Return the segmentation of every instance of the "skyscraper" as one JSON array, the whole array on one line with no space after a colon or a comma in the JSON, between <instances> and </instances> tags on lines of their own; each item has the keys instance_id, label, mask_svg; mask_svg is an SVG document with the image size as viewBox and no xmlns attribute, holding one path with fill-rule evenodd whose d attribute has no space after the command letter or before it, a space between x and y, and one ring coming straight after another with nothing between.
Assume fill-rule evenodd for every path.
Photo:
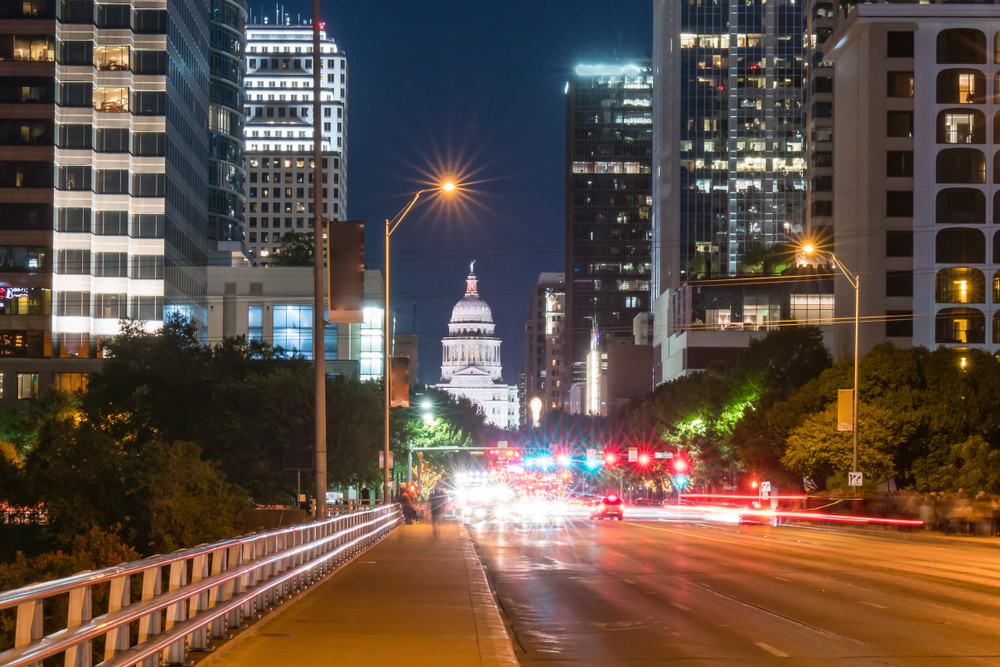
<instances>
[{"instance_id":1,"label":"skyscraper","mask_svg":"<svg viewBox=\"0 0 1000 667\"><path fill-rule=\"evenodd\" d=\"M582 382L586 380L586 361L594 325L600 334L631 331L633 317L650 309L651 233L651 161L653 76L648 61L577 66L567 86L566 241L566 323L564 327L565 381Z\"/></svg>"},{"instance_id":2,"label":"skyscraper","mask_svg":"<svg viewBox=\"0 0 1000 667\"><path fill-rule=\"evenodd\" d=\"M564 372L565 284L565 273L542 273L531 294L528 315L525 325L525 360L523 389L521 399L521 411L522 425L527 426L532 418L530 411L530 401L536 397L541 400L542 406L539 415L564 408L566 393L569 387L569 375Z\"/></svg>"},{"instance_id":3,"label":"skyscraper","mask_svg":"<svg viewBox=\"0 0 1000 667\"><path fill-rule=\"evenodd\" d=\"M313 64L312 27L308 25L253 24L247 26L246 126L247 196L247 249L258 264L266 264L280 246L280 238L288 232L311 233L315 216L313 198ZM343 220L346 211L347 83L347 58L324 28L320 30L322 55L317 59L322 69L322 149L324 154L323 215L332 220Z\"/></svg>"},{"instance_id":4,"label":"skyscraper","mask_svg":"<svg viewBox=\"0 0 1000 667\"><path fill-rule=\"evenodd\" d=\"M171 312L183 313L204 325L208 239L209 70L209 6L205 0L151 0L140 3L95 4L90 0L3 2L0 11L6 29L0 39L0 96L4 102L0 122L0 232L0 383L4 400L30 397L48 384L70 389L84 386L86 373L98 367L103 338L118 333L118 319L125 316L148 321L155 327Z\"/></svg>"},{"instance_id":5,"label":"skyscraper","mask_svg":"<svg viewBox=\"0 0 1000 667\"><path fill-rule=\"evenodd\" d=\"M787 315L777 295L733 293L721 295L715 304L696 303L703 287L691 283L755 273L762 251L802 232L802 208L806 190L802 109L802 77L805 70L801 5L792 0L687 3L659 0L655 1L653 72L656 82L653 134L653 277L656 383L703 367L713 359L734 354L747 340L694 340L684 335L695 325L708 328L750 325L753 330ZM795 315L805 320L805 311Z\"/></svg>"}]
</instances>

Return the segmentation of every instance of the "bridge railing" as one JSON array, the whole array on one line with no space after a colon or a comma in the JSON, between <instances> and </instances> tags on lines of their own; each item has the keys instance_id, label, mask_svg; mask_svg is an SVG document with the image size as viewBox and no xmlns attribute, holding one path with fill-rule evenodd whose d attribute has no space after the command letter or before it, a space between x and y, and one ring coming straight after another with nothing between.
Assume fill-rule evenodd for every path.
<instances>
[{"instance_id":1,"label":"bridge railing","mask_svg":"<svg viewBox=\"0 0 1000 667\"><path fill-rule=\"evenodd\" d=\"M390 533L403 518L398 505L389 505L313 523L261 532L176 552L0 593L0 609L16 608L15 648L0 654L0 667L40 667L43 660L63 653L65 667L91 667L94 641L105 637L102 667L186 665L189 651L214 651L211 639L228 637L228 630L240 626L245 618L254 618L309 585ZM43 634L43 611L47 600L68 594L69 601L65 629ZM91 597L95 586L108 586L111 598L107 608L95 616ZM141 580L141 597L132 601L132 577ZM139 633L130 632L137 623Z\"/></svg>"}]
</instances>

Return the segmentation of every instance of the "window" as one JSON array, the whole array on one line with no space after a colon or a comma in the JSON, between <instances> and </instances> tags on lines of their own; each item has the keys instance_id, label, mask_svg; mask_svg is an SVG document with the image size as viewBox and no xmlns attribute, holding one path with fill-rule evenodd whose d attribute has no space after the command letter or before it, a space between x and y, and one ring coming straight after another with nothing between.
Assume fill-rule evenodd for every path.
<instances>
[{"instance_id":1,"label":"window","mask_svg":"<svg viewBox=\"0 0 1000 667\"><path fill-rule=\"evenodd\" d=\"M912 71L891 71L887 73L888 77L888 83L887 96L895 98L912 98L914 91L914 77Z\"/></svg>"},{"instance_id":2,"label":"window","mask_svg":"<svg viewBox=\"0 0 1000 667\"><path fill-rule=\"evenodd\" d=\"M96 46L93 50L94 67L99 70L116 71L128 71L130 68L130 51L128 46ZM137 70L136 73L142 73Z\"/></svg>"},{"instance_id":3,"label":"window","mask_svg":"<svg viewBox=\"0 0 1000 667\"><path fill-rule=\"evenodd\" d=\"M981 71L970 69L946 69L938 73L937 80L936 100L940 104L985 104L985 76Z\"/></svg>"},{"instance_id":4,"label":"window","mask_svg":"<svg viewBox=\"0 0 1000 667\"><path fill-rule=\"evenodd\" d=\"M143 51L135 51L134 73L139 74L148 75L167 74L167 55L165 51Z\"/></svg>"},{"instance_id":5,"label":"window","mask_svg":"<svg viewBox=\"0 0 1000 667\"><path fill-rule=\"evenodd\" d=\"M38 384L39 374L23 374L19 373L17 376L17 399L22 400L36 398L38 394Z\"/></svg>"},{"instance_id":6,"label":"window","mask_svg":"<svg viewBox=\"0 0 1000 667\"><path fill-rule=\"evenodd\" d=\"M980 111L973 109L949 109L939 113L937 119L937 142L952 144L980 144L985 143L985 115Z\"/></svg>"},{"instance_id":7,"label":"window","mask_svg":"<svg viewBox=\"0 0 1000 667\"><path fill-rule=\"evenodd\" d=\"M937 313L935 324L935 342L949 344L981 344L985 342L985 318L980 310L973 308L944 308Z\"/></svg>"},{"instance_id":8,"label":"window","mask_svg":"<svg viewBox=\"0 0 1000 667\"><path fill-rule=\"evenodd\" d=\"M165 197L165 174L149 173L138 173L133 175L133 182L132 195L136 197Z\"/></svg>"},{"instance_id":9,"label":"window","mask_svg":"<svg viewBox=\"0 0 1000 667\"><path fill-rule=\"evenodd\" d=\"M165 214L137 214L133 216L132 229L132 236L135 238L164 238Z\"/></svg>"},{"instance_id":10,"label":"window","mask_svg":"<svg viewBox=\"0 0 1000 667\"><path fill-rule=\"evenodd\" d=\"M68 249L59 249L57 253L56 273L70 275L85 275L91 273L90 258L90 250Z\"/></svg>"},{"instance_id":11,"label":"window","mask_svg":"<svg viewBox=\"0 0 1000 667\"><path fill-rule=\"evenodd\" d=\"M913 151L887 151L887 158L886 177L913 177Z\"/></svg>"},{"instance_id":12,"label":"window","mask_svg":"<svg viewBox=\"0 0 1000 667\"><path fill-rule=\"evenodd\" d=\"M90 315L90 292L60 292L56 294L56 310L55 314L58 316L77 317Z\"/></svg>"},{"instance_id":13,"label":"window","mask_svg":"<svg viewBox=\"0 0 1000 667\"><path fill-rule=\"evenodd\" d=\"M166 101L165 92L161 91L137 91L134 96L134 103L133 112L135 115L152 116L161 116L166 114Z\"/></svg>"},{"instance_id":14,"label":"window","mask_svg":"<svg viewBox=\"0 0 1000 667\"><path fill-rule=\"evenodd\" d=\"M163 319L163 297L143 296L132 297L132 318L147 321L158 321Z\"/></svg>"},{"instance_id":15,"label":"window","mask_svg":"<svg viewBox=\"0 0 1000 667\"><path fill-rule=\"evenodd\" d=\"M886 217L913 217L913 191L887 191L886 196Z\"/></svg>"},{"instance_id":16,"label":"window","mask_svg":"<svg viewBox=\"0 0 1000 667\"><path fill-rule=\"evenodd\" d=\"M94 229L94 235L100 235L123 236L128 236L128 214L124 211L98 211L96 214L96 223Z\"/></svg>"},{"instance_id":17,"label":"window","mask_svg":"<svg viewBox=\"0 0 1000 667\"><path fill-rule=\"evenodd\" d=\"M57 208L56 226L56 230L60 232L71 233L90 233L91 229L91 208Z\"/></svg>"},{"instance_id":18,"label":"window","mask_svg":"<svg viewBox=\"0 0 1000 667\"><path fill-rule=\"evenodd\" d=\"M938 183L985 183L986 171L986 160L983 152L972 148L948 148L940 150L936 157L936 179Z\"/></svg>"},{"instance_id":19,"label":"window","mask_svg":"<svg viewBox=\"0 0 1000 667\"><path fill-rule=\"evenodd\" d=\"M132 29L132 10L130 4L102 4L98 6L98 14L97 27L107 29Z\"/></svg>"},{"instance_id":20,"label":"window","mask_svg":"<svg viewBox=\"0 0 1000 667\"><path fill-rule=\"evenodd\" d=\"M70 108L88 108L92 106L93 102L93 87L91 83L87 82L66 82L59 85L57 102L60 106Z\"/></svg>"},{"instance_id":21,"label":"window","mask_svg":"<svg viewBox=\"0 0 1000 667\"><path fill-rule=\"evenodd\" d=\"M94 270L93 275L103 277L127 277L127 253L111 252L97 252L94 256Z\"/></svg>"},{"instance_id":22,"label":"window","mask_svg":"<svg viewBox=\"0 0 1000 667\"><path fill-rule=\"evenodd\" d=\"M52 387L58 390L71 393L78 392L85 392L88 384L88 374L84 373L53 373L53 380Z\"/></svg>"},{"instance_id":23,"label":"window","mask_svg":"<svg viewBox=\"0 0 1000 667\"><path fill-rule=\"evenodd\" d=\"M790 314L791 320L805 324L819 325L823 323L830 324L834 316L834 294L790 294Z\"/></svg>"},{"instance_id":24,"label":"window","mask_svg":"<svg viewBox=\"0 0 1000 667\"><path fill-rule=\"evenodd\" d=\"M986 242L984 233L978 229L958 227L951 227L938 231L935 238L935 263L980 264L986 262Z\"/></svg>"},{"instance_id":25,"label":"window","mask_svg":"<svg viewBox=\"0 0 1000 667\"><path fill-rule=\"evenodd\" d=\"M963 267L959 268L948 268L938 271L935 278L935 302L940 303L985 303L985 280L982 272L976 269Z\"/></svg>"},{"instance_id":26,"label":"window","mask_svg":"<svg viewBox=\"0 0 1000 667\"><path fill-rule=\"evenodd\" d=\"M160 9L141 9L135 11L135 16L134 31L138 34L166 34L167 26L167 14L166 10Z\"/></svg>"},{"instance_id":27,"label":"window","mask_svg":"<svg viewBox=\"0 0 1000 667\"><path fill-rule=\"evenodd\" d=\"M308 359L312 357L312 342L313 310L312 306L279 305L274 307L273 314L273 347L282 349L290 355L300 354Z\"/></svg>"},{"instance_id":28,"label":"window","mask_svg":"<svg viewBox=\"0 0 1000 667\"><path fill-rule=\"evenodd\" d=\"M126 87L94 87L93 92L93 99L94 109L100 111L118 113L124 113L129 111L129 89Z\"/></svg>"},{"instance_id":29,"label":"window","mask_svg":"<svg viewBox=\"0 0 1000 667\"><path fill-rule=\"evenodd\" d=\"M128 194L128 170L106 170L97 171L95 192L102 194Z\"/></svg>"},{"instance_id":30,"label":"window","mask_svg":"<svg viewBox=\"0 0 1000 667\"><path fill-rule=\"evenodd\" d=\"M913 111L887 111L887 137L902 137L913 138L914 115Z\"/></svg>"},{"instance_id":31,"label":"window","mask_svg":"<svg viewBox=\"0 0 1000 667\"><path fill-rule=\"evenodd\" d=\"M70 191L77 190L91 190L91 166L60 166L58 169L58 189Z\"/></svg>"},{"instance_id":32,"label":"window","mask_svg":"<svg viewBox=\"0 0 1000 667\"><path fill-rule=\"evenodd\" d=\"M813 104L812 112L813 118L831 118L833 115L833 103L828 101L818 101Z\"/></svg>"},{"instance_id":33,"label":"window","mask_svg":"<svg viewBox=\"0 0 1000 667\"><path fill-rule=\"evenodd\" d=\"M54 171L52 162L32 161L0 161L0 188L44 188L51 189L54 185Z\"/></svg>"},{"instance_id":34,"label":"window","mask_svg":"<svg viewBox=\"0 0 1000 667\"><path fill-rule=\"evenodd\" d=\"M906 231L890 230L886 232L886 257L913 257L913 231Z\"/></svg>"},{"instance_id":35,"label":"window","mask_svg":"<svg viewBox=\"0 0 1000 667\"><path fill-rule=\"evenodd\" d=\"M162 255L134 255L132 258L132 273L131 277L134 279L163 279L164 259Z\"/></svg>"},{"instance_id":36,"label":"window","mask_svg":"<svg viewBox=\"0 0 1000 667\"><path fill-rule=\"evenodd\" d=\"M984 33L975 29L950 29L939 32L937 38L937 64L945 64L986 63L986 38Z\"/></svg>"},{"instance_id":37,"label":"window","mask_svg":"<svg viewBox=\"0 0 1000 667\"><path fill-rule=\"evenodd\" d=\"M248 308L248 341L263 341L263 306L259 305L250 305Z\"/></svg>"},{"instance_id":38,"label":"window","mask_svg":"<svg viewBox=\"0 0 1000 667\"><path fill-rule=\"evenodd\" d=\"M64 41L59 44L60 50L60 56L59 60L62 65L78 66L89 66L93 65L93 42L89 40L84 41Z\"/></svg>"},{"instance_id":39,"label":"window","mask_svg":"<svg viewBox=\"0 0 1000 667\"><path fill-rule=\"evenodd\" d=\"M92 149L93 127L88 124L68 124L58 126L57 140L57 144L60 148L71 149ZM90 107L89 101L83 106Z\"/></svg>"},{"instance_id":40,"label":"window","mask_svg":"<svg viewBox=\"0 0 1000 667\"><path fill-rule=\"evenodd\" d=\"M126 128L98 128L96 132L95 143L95 149L98 152L113 153L129 153L129 147L130 131Z\"/></svg>"},{"instance_id":41,"label":"window","mask_svg":"<svg viewBox=\"0 0 1000 667\"><path fill-rule=\"evenodd\" d=\"M813 190L816 192L832 192L832 185L833 177L828 175L823 176L815 176L813 179Z\"/></svg>"},{"instance_id":42,"label":"window","mask_svg":"<svg viewBox=\"0 0 1000 667\"><path fill-rule=\"evenodd\" d=\"M886 271L886 297L913 297L913 270L904 270L902 271Z\"/></svg>"},{"instance_id":43,"label":"window","mask_svg":"<svg viewBox=\"0 0 1000 667\"><path fill-rule=\"evenodd\" d=\"M893 337L912 338L913 334L913 314L912 310L891 310L886 312L885 333L886 337Z\"/></svg>"},{"instance_id":44,"label":"window","mask_svg":"<svg viewBox=\"0 0 1000 667\"><path fill-rule=\"evenodd\" d=\"M153 132L136 132L133 136L133 155L140 156L165 156L165 133Z\"/></svg>"},{"instance_id":45,"label":"window","mask_svg":"<svg viewBox=\"0 0 1000 667\"><path fill-rule=\"evenodd\" d=\"M126 298L126 294L107 294L99 293L94 295L94 313L92 317L106 319L121 319L127 317Z\"/></svg>"},{"instance_id":46,"label":"window","mask_svg":"<svg viewBox=\"0 0 1000 667\"><path fill-rule=\"evenodd\" d=\"M812 84L813 93L833 93L833 77L818 77L813 79Z\"/></svg>"},{"instance_id":47,"label":"window","mask_svg":"<svg viewBox=\"0 0 1000 667\"><path fill-rule=\"evenodd\" d=\"M910 31L889 31L887 34L887 57L894 58L914 58L914 33Z\"/></svg>"},{"instance_id":48,"label":"window","mask_svg":"<svg viewBox=\"0 0 1000 667\"><path fill-rule=\"evenodd\" d=\"M812 215L815 217L833 217L833 202L826 200L814 200L812 203Z\"/></svg>"},{"instance_id":49,"label":"window","mask_svg":"<svg viewBox=\"0 0 1000 667\"><path fill-rule=\"evenodd\" d=\"M935 223L940 224L985 224L986 212L986 198L984 193L978 189L968 188L950 188L939 191L936 198L936 208Z\"/></svg>"}]
</instances>

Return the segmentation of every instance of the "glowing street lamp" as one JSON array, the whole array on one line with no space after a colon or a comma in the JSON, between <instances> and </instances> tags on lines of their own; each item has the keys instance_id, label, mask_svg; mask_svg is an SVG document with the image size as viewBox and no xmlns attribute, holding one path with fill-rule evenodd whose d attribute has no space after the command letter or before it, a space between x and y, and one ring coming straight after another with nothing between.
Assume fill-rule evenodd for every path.
<instances>
[{"instance_id":1,"label":"glowing street lamp","mask_svg":"<svg viewBox=\"0 0 1000 667\"><path fill-rule=\"evenodd\" d=\"M540 413L542 406L542 402L540 398L536 396L537 397L532 398L529 404L532 413L533 427L537 428L539 427Z\"/></svg>"},{"instance_id":2,"label":"glowing street lamp","mask_svg":"<svg viewBox=\"0 0 1000 667\"><path fill-rule=\"evenodd\" d=\"M384 395L384 460L386 464L384 469L383 490L383 496L384 502L388 502L390 490L391 471L388 465L390 458L390 407L391 403L390 382L390 329L389 322L390 314L389 310L390 296L390 238L392 234L417 202L421 195L428 192L454 192L458 187L453 181L446 181L435 186L421 190L415 193L407 205L394 217L385 221L384 321L383 337L384 341L383 373ZM433 417L429 423L426 413L424 419L426 424L432 423ZM313 1L318 5L318 0Z\"/></svg>"},{"instance_id":3,"label":"glowing street lamp","mask_svg":"<svg viewBox=\"0 0 1000 667\"><path fill-rule=\"evenodd\" d=\"M858 410L859 398L858 389L859 367L859 294L860 276L849 271L832 252L819 251L811 245L807 244L801 248L805 255L820 254L827 255L847 279L855 291L854 345L854 378L853 401L853 463L852 472L858 472Z\"/></svg>"}]
</instances>

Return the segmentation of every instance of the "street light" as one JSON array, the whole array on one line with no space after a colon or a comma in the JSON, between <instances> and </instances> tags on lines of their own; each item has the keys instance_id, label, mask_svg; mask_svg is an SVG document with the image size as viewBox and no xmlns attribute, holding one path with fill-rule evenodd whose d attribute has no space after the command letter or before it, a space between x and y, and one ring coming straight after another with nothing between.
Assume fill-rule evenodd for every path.
<instances>
[{"instance_id":1,"label":"street light","mask_svg":"<svg viewBox=\"0 0 1000 667\"><path fill-rule=\"evenodd\" d=\"M542 406L542 402L540 398L536 396L537 397L532 398L529 405L532 415L533 427L538 429L540 422L540 413Z\"/></svg>"},{"instance_id":2,"label":"street light","mask_svg":"<svg viewBox=\"0 0 1000 667\"><path fill-rule=\"evenodd\" d=\"M858 415L859 395L858 390L859 368L859 324L860 320L859 313L859 290L860 276L849 271L832 252L818 251L812 245L806 244L802 249L806 255L821 254L828 255L833 262L849 282L855 291L854 343L854 377L853 400L853 465L852 472L858 472Z\"/></svg>"},{"instance_id":3,"label":"street light","mask_svg":"<svg viewBox=\"0 0 1000 667\"><path fill-rule=\"evenodd\" d=\"M388 464L390 453L390 406L391 402L389 365L390 361L390 329L389 325L390 281L390 238L392 234L417 202L421 195L428 192L454 192L458 187L453 181L447 181L430 188L426 188L415 193L407 205L394 217L385 221L385 234L384 321L383 335L384 341L383 375L384 391L384 457L383 502L388 502L390 490L391 471Z\"/></svg>"}]
</instances>

